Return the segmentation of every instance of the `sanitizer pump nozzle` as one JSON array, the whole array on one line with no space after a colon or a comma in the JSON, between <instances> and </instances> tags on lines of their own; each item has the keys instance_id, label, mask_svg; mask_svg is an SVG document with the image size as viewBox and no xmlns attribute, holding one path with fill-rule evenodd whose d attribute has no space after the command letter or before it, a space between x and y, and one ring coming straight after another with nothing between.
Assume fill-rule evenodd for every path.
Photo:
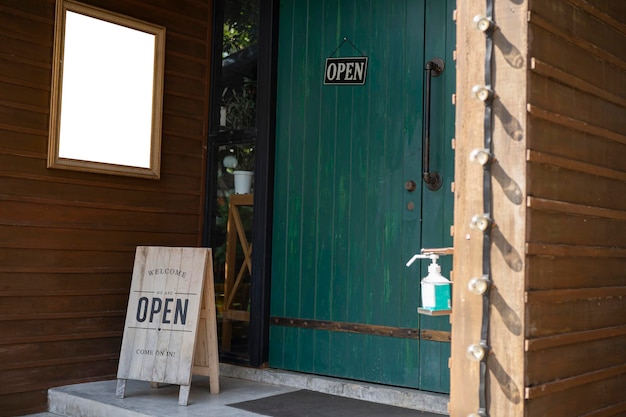
<instances>
[{"instance_id":1,"label":"sanitizer pump nozzle","mask_svg":"<svg viewBox=\"0 0 626 417\"><path fill-rule=\"evenodd\" d=\"M450 281L441 274L441 267L437 262L439 255L432 253L426 253L424 254L416 254L406 264L407 267L414 263L416 259L430 259L431 263L428 267L428 275L421 280L422 308L428 310L435 311L451 309Z\"/></svg>"}]
</instances>

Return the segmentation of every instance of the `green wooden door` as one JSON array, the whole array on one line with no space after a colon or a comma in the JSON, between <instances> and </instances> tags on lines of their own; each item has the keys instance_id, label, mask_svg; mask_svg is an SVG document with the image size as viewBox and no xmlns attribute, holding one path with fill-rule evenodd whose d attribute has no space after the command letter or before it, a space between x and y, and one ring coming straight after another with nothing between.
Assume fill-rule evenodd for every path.
<instances>
[{"instance_id":1,"label":"green wooden door","mask_svg":"<svg viewBox=\"0 0 626 417\"><path fill-rule=\"evenodd\" d=\"M423 247L451 246L453 152L450 145L454 130L454 111L451 101L454 85L452 0L282 0L280 11L274 216L273 230L270 339L270 367L443 392L449 391L449 343L414 336L450 331L448 317L427 317L418 315L420 277L424 275L426 264L405 268L406 261ZM424 71L425 63L436 56L444 59L447 67L442 76L432 79L431 132L431 168L442 174L444 187L434 192L421 187ZM324 85L324 62L346 38L334 57L367 55L369 63L365 85ZM411 192L404 188L407 181L414 180L418 188ZM443 270L447 275L451 261L443 260Z\"/></svg>"}]
</instances>

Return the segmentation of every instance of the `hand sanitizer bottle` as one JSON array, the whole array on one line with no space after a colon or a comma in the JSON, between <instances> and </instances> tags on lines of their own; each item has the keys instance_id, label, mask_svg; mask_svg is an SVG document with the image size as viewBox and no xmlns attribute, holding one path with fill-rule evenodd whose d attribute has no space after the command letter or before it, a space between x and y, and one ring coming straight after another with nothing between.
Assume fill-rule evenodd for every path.
<instances>
[{"instance_id":1,"label":"hand sanitizer bottle","mask_svg":"<svg viewBox=\"0 0 626 417\"><path fill-rule=\"evenodd\" d=\"M450 286L451 282L441 274L441 268L437 261L439 257L437 254L426 254L415 254L407 264L408 267L417 259L431 259L431 263L428 267L428 275L421 280L421 288L422 308L430 311L451 310L451 295Z\"/></svg>"}]
</instances>

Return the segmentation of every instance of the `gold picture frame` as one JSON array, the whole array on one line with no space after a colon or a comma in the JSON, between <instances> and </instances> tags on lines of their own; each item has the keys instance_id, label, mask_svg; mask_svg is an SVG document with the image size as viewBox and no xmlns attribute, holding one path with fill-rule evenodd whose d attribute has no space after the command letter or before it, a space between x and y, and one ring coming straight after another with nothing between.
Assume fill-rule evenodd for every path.
<instances>
[{"instance_id":1,"label":"gold picture frame","mask_svg":"<svg viewBox=\"0 0 626 417\"><path fill-rule=\"evenodd\" d=\"M56 10L49 133L48 167L99 173L158 179L160 175L160 158L165 46L165 28L149 23L70 0L57 0Z\"/></svg>"}]
</instances>

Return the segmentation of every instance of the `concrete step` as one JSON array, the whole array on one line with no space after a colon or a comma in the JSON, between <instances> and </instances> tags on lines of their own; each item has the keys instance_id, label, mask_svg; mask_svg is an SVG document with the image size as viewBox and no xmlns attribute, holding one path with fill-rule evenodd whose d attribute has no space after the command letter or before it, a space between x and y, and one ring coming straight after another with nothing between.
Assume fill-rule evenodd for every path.
<instances>
[{"instance_id":1,"label":"concrete step","mask_svg":"<svg viewBox=\"0 0 626 417\"><path fill-rule=\"evenodd\" d=\"M225 364L220 364L220 375L235 378L290 387L298 389L303 389L356 399L428 412L444 415L448 414L449 395L416 390L357 381L272 369L264 369L250 368Z\"/></svg>"},{"instance_id":2,"label":"concrete step","mask_svg":"<svg viewBox=\"0 0 626 417\"><path fill-rule=\"evenodd\" d=\"M223 417L258 417L258 414L231 407L227 405L303 389L417 410L443 415L447 413L448 396L412 390L283 371L264 369L255 369L221 364L220 369L220 395L210 395L208 378L198 376L193 379L191 387L188 406L178 406L179 386L166 386L159 388L151 388L148 382L128 380L125 399L115 397L116 381L103 381L49 389L49 413L40 414L35 417L204 417L212 415Z\"/></svg>"},{"instance_id":3,"label":"concrete step","mask_svg":"<svg viewBox=\"0 0 626 417\"><path fill-rule=\"evenodd\" d=\"M127 380L126 398L120 399L115 396L116 381L104 381L57 388L49 390L49 406L51 412L67 417L203 417L215 415L226 417L257 417L257 414L249 413L227 406L229 404L239 402L241 398L253 399L277 393L288 392L288 388L224 378L220 379L221 391L220 395L210 395L208 379L197 377L192 382L188 406L178 406L179 386L165 386L158 388L151 388L148 382Z\"/></svg>"}]
</instances>

